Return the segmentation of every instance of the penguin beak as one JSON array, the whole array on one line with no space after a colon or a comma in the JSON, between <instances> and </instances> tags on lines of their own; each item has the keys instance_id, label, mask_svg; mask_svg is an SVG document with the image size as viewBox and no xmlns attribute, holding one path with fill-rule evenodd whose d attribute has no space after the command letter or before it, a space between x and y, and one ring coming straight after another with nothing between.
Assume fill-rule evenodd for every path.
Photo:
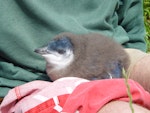
<instances>
[{"instance_id":1,"label":"penguin beak","mask_svg":"<svg viewBox=\"0 0 150 113\"><path fill-rule=\"evenodd\" d=\"M48 54L52 53L48 50L47 46L39 48L38 48L33 51L41 55Z\"/></svg>"}]
</instances>

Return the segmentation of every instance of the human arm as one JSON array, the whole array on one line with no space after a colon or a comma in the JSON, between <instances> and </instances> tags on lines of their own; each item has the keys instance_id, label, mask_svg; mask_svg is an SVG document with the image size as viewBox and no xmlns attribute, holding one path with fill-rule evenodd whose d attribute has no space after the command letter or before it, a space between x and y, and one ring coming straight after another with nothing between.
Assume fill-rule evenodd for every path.
<instances>
[{"instance_id":1,"label":"human arm","mask_svg":"<svg viewBox=\"0 0 150 113\"><path fill-rule=\"evenodd\" d=\"M129 103L124 101L113 101L105 105L102 109L97 112L99 113L132 113L132 112L129 106ZM150 111L150 110L147 109L136 104L133 104L134 112L137 113L149 113Z\"/></svg>"},{"instance_id":2,"label":"human arm","mask_svg":"<svg viewBox=\"0 0 150 113\"><path fill-rule=\"evenodd\" d=\"M150 81L150 64L149 66L150 62L150 54L145 53L139 50L133 49L126 49L126 51L129 55L131 63L129 69L129 77L134 80L140 83L144 88L146 90L150 92L150 83L149 85Z\"/></svg>"}]
</instances>

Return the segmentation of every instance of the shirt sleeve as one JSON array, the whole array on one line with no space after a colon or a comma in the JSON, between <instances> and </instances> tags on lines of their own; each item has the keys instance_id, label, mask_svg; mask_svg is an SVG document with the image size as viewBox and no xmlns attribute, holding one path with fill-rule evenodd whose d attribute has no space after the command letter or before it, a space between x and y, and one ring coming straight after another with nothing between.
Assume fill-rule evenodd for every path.
<instances>
[{"instance_id":1,"label":"shirt sleeve","mask_svg":"<svg viewBox=\"0 0 150 113\"><path fill-rule=\"evenodd\" d=\"M119 22L118 24L123 27L126 31L128 35L129 39L129 41L123 45L127 48L132 48L139 49L143 51L146 51L146 45L144 37L145 37L144 19L143 16L143 4L142 0L122 0L121 3L121 4L118 10L118 14Z\"/></svg>"}]
</instances>

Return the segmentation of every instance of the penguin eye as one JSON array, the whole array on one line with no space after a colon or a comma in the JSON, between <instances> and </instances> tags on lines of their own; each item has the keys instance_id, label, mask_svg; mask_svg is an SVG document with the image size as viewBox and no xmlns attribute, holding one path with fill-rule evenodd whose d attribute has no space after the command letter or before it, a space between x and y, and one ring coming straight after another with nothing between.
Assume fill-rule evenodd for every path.
<instances>
[{"instance_id":1,"label":"penguin eye","mask_svg":"<svg viewBox=\"0 0 150 113\"><path fill-rule=\"evenodd\" d=\"M56 51L60 54L63 54L67 51L60 49Z\"/></svg>"}]
</instances>

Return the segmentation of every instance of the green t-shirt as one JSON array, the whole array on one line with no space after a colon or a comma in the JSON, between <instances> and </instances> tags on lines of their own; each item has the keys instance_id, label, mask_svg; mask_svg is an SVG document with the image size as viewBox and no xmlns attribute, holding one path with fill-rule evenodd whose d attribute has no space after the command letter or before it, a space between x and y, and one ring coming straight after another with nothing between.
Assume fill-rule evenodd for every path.
<instances>
[{"instance_id":1,"label":"green t-shirt","mask_svg":"<svg viewBox=\"0 0 150 113\"><path fill-rule=\"evenodd\" d=\"M127 48L135 48L144 51L146 50L146 47L144 39L145 32L144 28L143 19L142 0L0 0L0 97L5 96L9 89L27 82L35 80L50 80L46 75L45 68L45 62L43 58L35 53L34 54L34 49L35 49L46 43L52 38L59 33L64 32L70 32L78 34L82 34L94 32L100 33L110 37Z\"/></svg>"}]
</instances>

